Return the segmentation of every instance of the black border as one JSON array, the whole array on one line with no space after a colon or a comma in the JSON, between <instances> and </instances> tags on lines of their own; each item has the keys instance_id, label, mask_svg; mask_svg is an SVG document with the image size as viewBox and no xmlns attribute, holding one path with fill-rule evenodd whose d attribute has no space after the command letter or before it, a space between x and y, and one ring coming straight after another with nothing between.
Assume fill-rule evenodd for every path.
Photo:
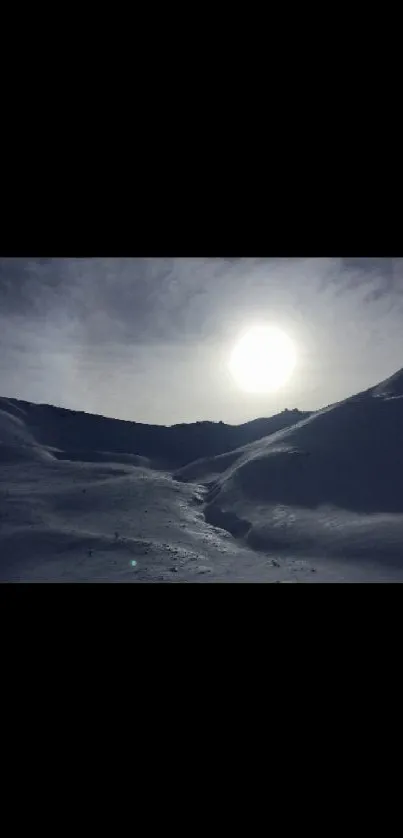
<instances>
[{"instance_id":1,"label":"black border","mask_svg":"<svg viewBox=\"0 0 403 838\"><path fill-rule=\"evenodd\" d=\"M150 641L158 635L160 644L183 643L183 649L191 639L188 632L189 627L207 638L217 630L230 646L233 641L230 636L259 635L269 644L286 642L294 637L294 642L312 648L321 646L327 636L329 641L355 626L359 628L364 644L366 632L381 631L399 621L399 604L403 588L397 583L317 583L313 584L245 583L110 583L106 582L50 583L0 583L0 611L3 624L16 627L16 617L23 615L35 629L53 632L49 624L65 624L65 630L73 638L85 626L95 633L99 631L123 634L129 628L132 639L140 633ZM392 610L382 615L382 625L377 610L387 604Z\"/></svg>"},{"instance_id":2,"label":"black border","mask_svg":"<svg viewBox=\"0 0 403 838\"><path fill-rule=\"evenodd\" d=\"M128 215L121 209L112 212L99 206L94 199L85 201L85 209L59 206L52 211L43 206L33 215L25 208L9 209L2 225L0 256L42 258L69 257L83 258L100 257L218 257L231 258L254 257L290 258L335 257L403 257L403 240L395 218L368 217L368 208L357 207L357 216L351 215L351 207L342 209L342 218L331 207L322 209L322 214L311 206L294 208L282 213L266 212L260 203L246 212L241 205L237 208L225 199L211 206L205 197L201 207L194 205L186 212L179 204L172 207L160 200L155 208L134 210ZM114 196L111 201L117 202L120 197ZM254 198L248 197L248 205Z\"/></svg>"},{"instance_id":3,"label":"black border","mask_svg":"<svg viewBox=\"0 0 403 838\"><path fill-rule=\"evenodd\" d=\"M151 696L168 725L188 712L196 725L210 714L230 720L234 704L238 709L256 703L267 710L267 726L274 730L282 712L290 712L289 725L334 724L334 712L365 715L365 705L356 705L356 689L365 689L370 704L397 670L401 592L399 585L387 584L260 585L107 584L0 584L0 608L3 643L3 679L28 702L32 691L49 687L52 697L56 683L61 691L72 690L76 697L70 715L96 714L100 704L113 707L118 695L123 715L134 713L146 696ZM95 708L87 703L88 695L99 690ZM230 693L231 701L222 703L222 690Z\"/></svg>"},{"instance_id":4,"label":"black border","mask_svg":"<svg viewBox=\"0 0 403 838\"><path fill-rule=\"evenodd\" d=\"M363 171L359 161L349 167L347 162L316 159L306 156L275 155L268 149L265 163L247 146L239 159L229 155L181 155L177 152L134 151L130 162L121 149L112 145L101 163L99 154L85 157L65 155L54 169L52 160L30 159L28 165L8 157L2 179L2 229L0 255L40 257L142 256L303 257L326 256L375 257L403 255L403 247L395 183L385 175L377 181L375 170Z\"/></svg>"}]
</instances>

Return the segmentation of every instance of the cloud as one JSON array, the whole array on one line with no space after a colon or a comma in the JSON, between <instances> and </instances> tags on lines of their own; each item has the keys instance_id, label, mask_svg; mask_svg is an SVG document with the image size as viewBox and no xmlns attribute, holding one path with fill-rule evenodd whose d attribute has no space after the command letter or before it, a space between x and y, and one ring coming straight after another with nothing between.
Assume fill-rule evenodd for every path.
<instances>
[{"instance_id":1,"label":"cloud","mask_svg":"<svg viewBox=\"0 0 403 838\"><path fill-rule=\"evenodd\" d=\"M363 299L365 303L372 303L386 298L390 300L395 299L400 305L403 297L403 259L399 258L385 257L381 258L347 259L342 260L342 270L337 280L342 291L353 290L358 287L364 287L365 291Z\"/></svg>"},{"instance_id":2,"label":"cloud","mask_svg":"<svg viewBox=\"0 0 403 838\"><path fill-rule=\"evenodd\" d=\"M168 412L172 421L180 420L183 415L202 410L211 418L236 418L241 398L222 373L229 348L240 330L261 319L276 321L294 338L299 350L300 372L287 396L293 406L317 406L360 388L360 381L371 382L394 371L402 327L403 307L402 260L314 259L98 258L90 259L0 259L0 393L103 412L114 411L115 415L138 416L147 404L147 420L163 421ZM270 412L270 406L249 402L250 415Z\"/></svg>"},{"instance_id":3,"label":"cloud","mask_svg":"<svg viewBox=\"0 0 403 838\"><path fill-rule=\"evenodd\" d=\"M100 343L116 342L142 344L192 341L230 329L239 316L255 316L263 306L277 310L304 310L321 295L330 292L336 297L364 291L361 299L366 303L375 303L383 298L403 297L403 260L311 259L206 259L96 258L92 259L47 259L37 260L9 259L0 261L0 296L2 314L23 314L33 322L51 318L74 325L77 339L84 346Z\"/></svg>"}]
</instances>

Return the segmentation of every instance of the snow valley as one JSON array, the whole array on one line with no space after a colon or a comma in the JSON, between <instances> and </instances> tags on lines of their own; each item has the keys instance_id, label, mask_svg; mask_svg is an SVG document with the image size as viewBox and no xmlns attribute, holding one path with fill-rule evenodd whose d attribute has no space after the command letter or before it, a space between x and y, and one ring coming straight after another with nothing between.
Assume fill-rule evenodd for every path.
<instances>
[{"instance_id":1,"label":"snow valley","mask_svg":"<svg viewBox=\"0 0 403 838\"><path fill-rule=\"evenodd\" d=\"M138 424L0 397L0 581L200 581L274 581L289 582L403 580L403 369L382 384L311 414L292 410L237 426L206 422L167 427Z\"/></svg>"}]
</instances>

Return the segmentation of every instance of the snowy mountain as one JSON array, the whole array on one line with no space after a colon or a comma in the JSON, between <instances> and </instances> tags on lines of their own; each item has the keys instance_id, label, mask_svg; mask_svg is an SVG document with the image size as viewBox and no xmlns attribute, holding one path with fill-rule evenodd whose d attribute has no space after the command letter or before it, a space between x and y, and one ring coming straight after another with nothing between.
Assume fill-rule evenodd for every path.
<instances>
[{"instance_id":1,"label":"snowy mountain","mask_svg":"<svg viewBox=\"0 0 403 838\"><path fill-rule=\"evenodd\" d=\"M288 428L226 455L192 464L178 473L180 479L209 480L205 518L211 523L225 528L236 537L243 536L247 544L257 549L278 550L285 554L325 558L377 561L403 569L403 369L375 387L318 412Z\"/></svg>"},{"instance_id":2,"label":"snowy mountain","mask_svg":"<svg viewBox=\"0 0 403 838\"><path fill-rule=\"evenodd\" d=\"M0 398L0 581L26 580L181 581L278 581L403 580L403 369L380 384L313 414L290 411L237 426L206 422L168 427L143 425L5 398Z\"/></svg>"},{"instance_id":3,"label":"snowy mountain","mask_svg":"<svg viewBox=\"0 0 403 838\"><path fill-rule=\"evenodd\" d=\"M0 462L2 456L21 456L21 451L10 452L10 447L25 446L24 456L42 457L50 455L56 458L90 462L95 461L122 462L165 469L175 469L203 456L211 456L227 452L292 424L310 415L297 410L285 411L270 418L257 419L239 426L233 426L220 422L199 422L168 427L118 420L46 405L39 405L14 399L0 398ZM30 453L26 448L30 446L34 448Z\"/></svg>"},{"instance_id":4,"label":"snowy mountain","mask_svg":"<svg viewBox=\"0 0 403 838\"><path fill-rule=\"evenodd\" d=\"M372 393L372 395L379 396L385 396L390 398L401 397L403 396L403 369L401 369L389 378L367 391L368 394Z\"/></svg>"},{"instance_id":5,"label":"snowy mountain","mask_svg":"<svg viewBox=\"0 0 403 838\"><path fill-rule=\"evenodd\" d=\"M205 520L202 506L206 489L200 484L184 484L174 480L170 471L202 453L221 452L290 424L300 414L287 411L269 419L261 419L238 427L206 422L169 428L118 421L48 406L1 398L0 403L0 580L68 581L85 580L119 581L230 580L265 578L274 579L285 574L272 566L258 570L261 564L252 551L237 544L229 534L210 525Z\"/></svg>"}]
</instances>

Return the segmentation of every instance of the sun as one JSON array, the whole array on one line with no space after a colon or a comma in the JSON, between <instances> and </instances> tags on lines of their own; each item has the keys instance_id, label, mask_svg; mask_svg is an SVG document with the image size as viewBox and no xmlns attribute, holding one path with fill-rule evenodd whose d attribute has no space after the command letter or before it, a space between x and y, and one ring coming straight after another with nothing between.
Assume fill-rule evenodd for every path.
<instances>
[{"instance_id":1,"label":"sun","mask_svg":"<svg viewBox=\"0 0 403 838\"><path fill-rule=\"evenodd\" d=\"M279 328L271 326L255 326L246 332L240 339L235 346L229 360L229 368L232 375L239 387L248 392L260 393L274 391L286 383L293 371L296 363L296 353L294 345L290 338Z\"/></svg>"}]
</instances>

